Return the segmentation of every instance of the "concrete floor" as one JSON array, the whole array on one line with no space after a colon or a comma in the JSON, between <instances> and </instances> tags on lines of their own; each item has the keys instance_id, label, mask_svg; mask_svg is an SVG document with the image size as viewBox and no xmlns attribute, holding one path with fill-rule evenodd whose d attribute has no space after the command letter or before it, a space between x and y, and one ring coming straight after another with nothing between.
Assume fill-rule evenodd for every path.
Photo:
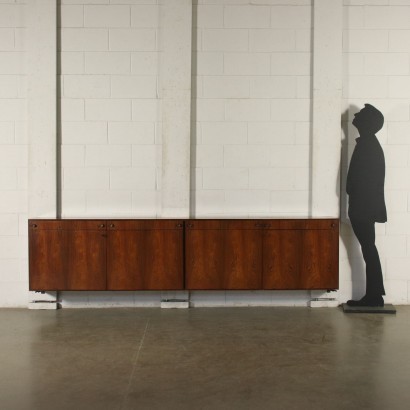
<instances>
[{"instance_id":1,"label":"concrete floor","mask_svg":"<svg viewBox=\"0 0 410 410\"><path fill-rule=\"evenodd\" d=\"M397 315L344 314L340 308L317 309L301 308L218 308L179 310L143 309L65 309L56 311L0 310L0 410L39 409L239 409L380 409L389 410L410 408L410 307L398 307Z\"/></svg>"}]
</instances>

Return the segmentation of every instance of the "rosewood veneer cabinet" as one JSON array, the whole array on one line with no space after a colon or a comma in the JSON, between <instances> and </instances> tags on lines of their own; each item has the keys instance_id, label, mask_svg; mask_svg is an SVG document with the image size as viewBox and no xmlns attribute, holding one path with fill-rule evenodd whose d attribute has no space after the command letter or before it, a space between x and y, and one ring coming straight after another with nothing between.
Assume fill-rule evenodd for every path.
<instances>
[{"instance_id":1,"label":"rosewood veneer cabinet","mask_svg":"<svg viewBox=\"0 0 410 410\"><path fill-rule=\"evenodd\" d=\"M335 219L223 219L184 220L166 219L112 219L30 219L29 224L29 288L34 291L69 290L268 290L293 290L338 289L338 277L339 221Z\"/></svg>"}]
</instances>

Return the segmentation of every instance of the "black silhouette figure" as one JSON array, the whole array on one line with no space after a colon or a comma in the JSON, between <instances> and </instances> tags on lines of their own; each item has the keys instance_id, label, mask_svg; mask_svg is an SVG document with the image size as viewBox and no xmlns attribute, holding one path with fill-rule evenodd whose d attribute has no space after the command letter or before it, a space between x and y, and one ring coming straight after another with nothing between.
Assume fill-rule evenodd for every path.
<instances>
[{"instance_id":1,"label":"black silhouette figure","mask_svg":"<svg viewBox=\"0 0 410 410\"><path fill-rule=\"evenodd\" d=\"M365 104L365 107L355 114L352 124L356 127L360 135L356 140L356 145L351 159L347 177L346 191L349 196L349 216L353 230L361 246L363 256L366 266L366 294L361 300L350 300L346 303L350 306L384 306L383 294L385 295L381 265L375 242L375 222L382 223L387 222L387 215L384 196L385 162L383 151L381 146L375 135L383 126L384 120L382 113L370 104Z\"/></svg>"}]
</instances>

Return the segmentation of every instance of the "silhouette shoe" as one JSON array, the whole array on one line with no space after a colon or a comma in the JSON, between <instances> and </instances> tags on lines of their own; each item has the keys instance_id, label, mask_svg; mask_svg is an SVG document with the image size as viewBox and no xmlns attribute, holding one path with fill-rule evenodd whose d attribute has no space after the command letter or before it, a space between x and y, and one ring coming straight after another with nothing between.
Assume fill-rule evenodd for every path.
<instances>
[{"instance_id":1,"label":"silhouette shoe","mask_svg":"<svg viewBox=\"0 0 410 410\"><path fill-rule=\"evenodd\" d=\"M346 305L354 307L356 306L377 307L383 307L384 305L384 301L382 296L369 296L365 295L362 299L358 300L348 300Z\"/></svg>"}]
</instances>

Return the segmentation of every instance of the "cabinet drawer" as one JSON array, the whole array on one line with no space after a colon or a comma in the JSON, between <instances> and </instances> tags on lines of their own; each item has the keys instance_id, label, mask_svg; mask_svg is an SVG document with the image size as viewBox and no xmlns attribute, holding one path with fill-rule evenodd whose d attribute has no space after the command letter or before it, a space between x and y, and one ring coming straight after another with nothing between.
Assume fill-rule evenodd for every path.
<instances>
[{"instance_id":1,"label":"cabinet drawer","mask_svg":"<svg viewBox=\"0 0 410 410\"><path fill-rule=\"evenodd\" d=\"M338 219L314 219L316 220L308 219L284 219L282 220L263 220L262 223L266 229L306 230L327 229L336 229L338 226Z\"/></svg>"},{"instance_id":2,"label":"cabinet drawer","mask_svg":"<svg viewBox=\"0 0 410 410\"><path fill-rule=\"evenodd\" d=\"M106 230L106 220L67 220L37 220L33 219L29 221L29 229L32 230Z\"/></svg>"},{"instance_id":3,"label":"cabinet drawer","mask_svg":"<svg viewBox=\"0 0 410 410\"><path fill-rule=\"evenodd\" d=\"M237 220L217 219L215 220L190 220L186 221L186 229L189 230L240 230L259 229L263 228L262 221L258 220L243 220L239 219Z\"/></svg>"},{"instance_id":4,"label":"cabinet drawer","mask_svg":"<svg viewBox=\"0 0 410 410\"><path fill-rule=\"evenodd\" d=\"M107 225L106 220L65 220L66 224L65 229L70 230L106 230Z\"/></svg>"},{"instance_id":5,"label":"cabinet drawer","mask_svg":"<svg viewBox=\"0 0 410 410\"><path fill-rule=\"evenodd\" d=\"M219 230L223 229L223 220L189 220L185 222L185 228L188 230Z\"/></svg>"},{"instance_id":6,"label":"cabinet drawer","mask_svg":"<svg viewBox=\"0 0 410 410\"><path fill-rule=\"evenodd\" d=\"M165 219L161 220L107 220L107 226L109 230L166 230L183 229L184 225L183 220L171 219L173 220Z\"/></svg>"},{"instance_id":7,"label":"cabinet drawer","mask_svg":"<svg viewBox=\"0 0 410 410\"><path fill-rule=\"evenodd\" d=\"M59 230L64 229L65 223L65 221L59 220L42 220L30 219L28 225L30 231L35 230Z\"/></svg>"}]
</instances>

